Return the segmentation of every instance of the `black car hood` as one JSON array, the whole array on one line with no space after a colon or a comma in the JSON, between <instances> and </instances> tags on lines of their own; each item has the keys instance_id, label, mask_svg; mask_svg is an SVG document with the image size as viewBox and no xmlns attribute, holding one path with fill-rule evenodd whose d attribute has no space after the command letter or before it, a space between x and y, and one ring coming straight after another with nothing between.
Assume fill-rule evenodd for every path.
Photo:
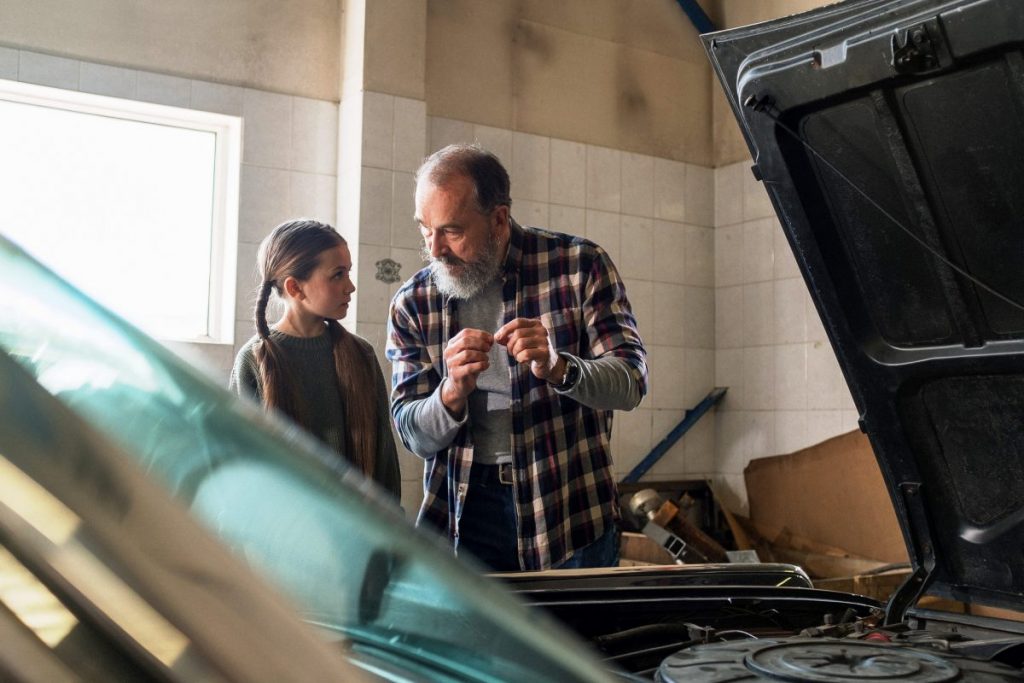
<instances>
[{"instance_id":1,"label":"black car hood","mask_svg":"<svg viewBox=\"0 0 1024 683\"><path fill-rule=\"evenodd\" d=\"M868 0L841 3L773 22L709 34L702 38L754 158L754 170L769 194L829 336L879 462L905 536L915 573L889 607L901 614L923 591L964 601L1020 609L1024 592L1024 168L1024 3L1019 0Z\"/></svg>"}]
</instances>

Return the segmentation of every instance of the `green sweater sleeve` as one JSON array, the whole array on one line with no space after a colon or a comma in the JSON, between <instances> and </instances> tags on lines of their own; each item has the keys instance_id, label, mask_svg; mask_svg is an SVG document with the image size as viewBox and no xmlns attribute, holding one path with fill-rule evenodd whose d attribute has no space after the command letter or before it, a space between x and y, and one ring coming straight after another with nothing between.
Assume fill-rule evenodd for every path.
<instances>
[{"instance_id":1,"label":"green sweater sleeve","mask_svg":"<svg viewBox=\"0 0 1024 683\"><path fill-rule=\"evenodd\" d=\"M255 355L254 346L259 338L253 337L240 349L236 357L229 380L229 389L241 396L255 401L262 404L262 389Z\"/></svg>"}]
</instances>

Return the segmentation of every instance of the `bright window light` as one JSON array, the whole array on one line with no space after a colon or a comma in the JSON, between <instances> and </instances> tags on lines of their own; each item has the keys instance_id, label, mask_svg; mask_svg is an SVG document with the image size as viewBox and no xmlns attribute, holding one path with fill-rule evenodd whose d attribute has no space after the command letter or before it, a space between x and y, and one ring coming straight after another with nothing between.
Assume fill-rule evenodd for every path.
<instances>
[{"instance_id":1,"label":"bright window light","mask_svg":"<svg viewBox=\"0 0 1024 683\"><path fill-rule=\"evenodd\" d=\"M10 82L0 80L0 231L89 295L157 338L182 341L232 343L241 121L234 117Z\"/></svg>"}]
</instances>

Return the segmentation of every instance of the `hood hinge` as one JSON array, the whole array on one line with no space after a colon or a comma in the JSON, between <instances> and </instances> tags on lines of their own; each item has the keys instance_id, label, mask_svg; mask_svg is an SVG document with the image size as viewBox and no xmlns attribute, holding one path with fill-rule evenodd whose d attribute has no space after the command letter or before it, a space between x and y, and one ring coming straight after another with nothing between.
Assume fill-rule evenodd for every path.
<instances>
[{"instance_id":1,"label":"hood hinge","mask_svg":"<svg viewBox=\"0 0 1024 683\"><path fill-rule=\"evenodd\" d=\"M892 37L891 41L892 51L892 65L898 74L917 74L938 69L941 65L940 49L942 33L936 20L930 21L906 28L898 29Z\"/></svg>"}]
</instances>

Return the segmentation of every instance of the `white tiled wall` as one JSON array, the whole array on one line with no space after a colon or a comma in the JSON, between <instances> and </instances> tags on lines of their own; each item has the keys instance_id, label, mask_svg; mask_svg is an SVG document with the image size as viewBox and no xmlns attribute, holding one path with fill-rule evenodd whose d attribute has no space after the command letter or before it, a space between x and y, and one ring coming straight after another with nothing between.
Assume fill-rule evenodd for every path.
<instances>
[{"instance_id":1,"label":"white tiled wall","mask_svg":"<svg viewBox=\"0 0 1024 683\"><path fill-rule=\"evenodd\" d=\"M384 284L375 278L378 260L389 258L401 264L402 282L423 265L419 256L420 238L413 220L414 172L426 154L452 142L476 141L497 154L509 170L512 181L513 215L519 222L589 237L605 248L621 271L649 352L653 380L650 394L636 411L616 414L612 447L619 476L623 476L680 421L684 412L714 387L713 173L709 169L620 151L425 115L421 103L387 95L364 93L361 174L358 333L374 341L382 357L388 303L401 283ZM668 453L647 476L650 480L707 477L714 472L714 431L712 419L705 419ZM406 481L403 500L408 511L417 507L422 463L409 454L402 454L403 479L416 476L417 482ZM417 115L423 115L425 129L419 126Z\"/></svg>"},{"instance_id":2,"label":"white tiled wall","mask_svg":"<svg viewBox=\"0 0 1024 683\"><path fill-rule=\"evenodd\" d=\"M343 159L342 167L352 173L352 178L342 174L339 190L343 202L355 202L358 207L341 206L343 214L352 216L353 226L346 220L343 231L357 241L356 264L356 332L374 344L383 371L390 382L390 366L384 355L389 302L401 284L422 266L419 233L412 218L414 211L414 173L424 158L427 146L427 119L424 101L367 91L353 96L342 105L348 115L342 125L359 126L360 132L344 130L342 134L345 141L357 140L360 147L357 165L354 159ZM422 460L407 451L397 438L402 478L402 503L408 515L415 515L422 497ZM398 280L390 283L381 278L380 266L385 259L399 264Z\"/></svg>"},{"instance_id":3,"label":"white tiled wall","mask_svg":"<svg viewBox=\"0 0 1024 683\"><path fill-rule=\"evenodd\" d=\"M685 412L714 387L714 178L711 169L611 149L435 117L427 117L427 152L453 142L476 141L497 154L509 170L512 181L513 216L522 223L585 236L606 248L622 274L649 353L652 378L651 391L638 410L616 414L612 448L619 477L624 475L679 422ZM383 100L374 104L379 121L365 132L364 149L374 149L380 169L364 161L362 206L384 216L390 207L391 217L380 220L375 232L368 213L364 211L360 266L361 288L382 290L364 299L359 309L360 331L365 337L385 319L387 302L399 285L369 284L376 259L388 256L402 263L403 280L423 264L414 259L420 241L412 220L413 206L412 166L403 168L387 161L386 150L398 148L398 127L386 125L390 104ZM650 480L706 477L714 473L714 432L712 419L706 418L667 454L647 476ZM390 220L391 233L384 229Z\"/></svg>"},{"instance_id":4,"label":"white tiled wall","mask_svg":"<svg viewBox=\"0 0 1024 683\"><path fill-rule=\"evenodd\" d=\"M749 161L715 169L715 214L714 249L716 306L715 311L715 384L730 388L716 415L716 490L734 510L746 511L747 502L742 473L750 459L791 452L857 427L857 414L837 362L784 235L762 186L753 179Z\"/></svg>"}]
</instances>

